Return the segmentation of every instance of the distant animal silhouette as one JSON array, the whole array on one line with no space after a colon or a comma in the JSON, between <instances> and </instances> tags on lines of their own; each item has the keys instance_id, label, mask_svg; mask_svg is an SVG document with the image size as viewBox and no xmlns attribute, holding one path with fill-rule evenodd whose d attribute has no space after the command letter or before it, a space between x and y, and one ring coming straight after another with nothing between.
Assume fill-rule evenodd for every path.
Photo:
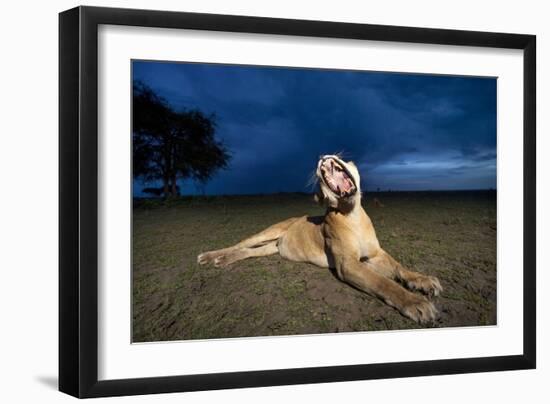
<instances>
[{"instance_id":1,"label":"distant animal silhouette","mask_svg":"<svg viewBox=\"0 0 550 404\"><path fill-rule=\"evenodd\" d=\"M378 198L374 198L373 201L374 207L381 208L385 207L385 205L381 203L379 199Z\"/></svg>"}]
</instances>

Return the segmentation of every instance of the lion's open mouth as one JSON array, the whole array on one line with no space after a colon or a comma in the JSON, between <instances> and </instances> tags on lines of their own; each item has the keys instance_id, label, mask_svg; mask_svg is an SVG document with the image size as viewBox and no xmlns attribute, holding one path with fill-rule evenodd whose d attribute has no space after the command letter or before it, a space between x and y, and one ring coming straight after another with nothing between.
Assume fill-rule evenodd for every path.
<instances>
[{"instance_id":1,"label":"lion's open mouth","mask_svg":"<svg viewBox=\"0 0 550 404\"><path fill-rule=\"evenodd\" d=\"M320 168L321 174L326 185L337 195L341 197L353 195L356 191L356 186L351 175L344 166L334 159L330 158L327 158L322 161Z\"/></svg>"}]
</instances>

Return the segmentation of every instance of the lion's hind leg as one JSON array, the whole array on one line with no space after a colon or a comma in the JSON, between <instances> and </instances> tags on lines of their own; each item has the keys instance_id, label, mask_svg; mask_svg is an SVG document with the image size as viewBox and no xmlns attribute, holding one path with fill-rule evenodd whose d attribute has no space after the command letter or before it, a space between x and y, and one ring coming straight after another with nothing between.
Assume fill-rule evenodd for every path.
<instances>
[{"instance_id":1,"label":"lion's hind leg","mask_svg":"<svg viewBox=\"0 0 550 404\"><path fill-rule=\"evenodd\" d=\"M279 238L283 236L288 229L298 218L291 218L273 225L262 231L230 247L222 249L206 252L198 255L197 262L201 265L212 263L217 266L223 266L228 265L228 261L234 262L245 258L257 256L270 255L279 251L273 250L273 246L277 248L276 243ZM267 247L270 243L274 243L272 247ZM226 256L231 258L223 258Z\"/></svg>"},{"instance_id":2,"label":"lion's hind leg","mask_svg":"<svg viewBox=\"0 0 550 404\"><path fill-rule=\"evenodd\" d=\"M241 260L252 257L258 257L271 255L275 254L279 252L277 244L277 241L273 241L264 245L255 247L247 247L238 249L234 249L224 254L219 255L214 261L214 266L219 267L224 267Z\"/></svg>"},{"instance_id":3,"label":"lion's hind leg","mask_svg":"<svg viewBox=\"0 0 550 404\"><path fill-rule=\"evenodd\" d=\"M228 247L230 248L225 248L223 249L210 251L199 254L197 258L197 261L199 265L204 265L214 263L218 257L222 256L227 253L233 250L235 248L233 247Z\"/></svg>"}]
</instances>

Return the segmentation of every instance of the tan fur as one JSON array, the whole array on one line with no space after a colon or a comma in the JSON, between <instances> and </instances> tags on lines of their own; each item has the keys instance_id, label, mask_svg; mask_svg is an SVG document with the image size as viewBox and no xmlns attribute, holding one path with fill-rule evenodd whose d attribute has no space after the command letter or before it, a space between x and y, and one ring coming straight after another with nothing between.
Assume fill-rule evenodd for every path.
<instances>
[{"instance_id":1,"label":"tan fur","mask_svg":"<svg viewBox=\"0 0 550 404\"><path fill-rule=\"evenodd\" d=\"M380 247L373 224L361 204L360 179L359 173L353 162L344 162L337 156L323 156L319 162L317 172L320 188L315 199L328 208L324 216L291 218L273 225L261 232L246 239L231 247L203 253L198 256L198 263L202 265L210 263L222 267L246 258L270 255L277 253L288 260L311 263L321 267L334 269L339 279L380 299L398 310L404 315L418 322L423 323L434 321L437 316L437 311L433 304L424 296L409 291L395 281L399 281L407 288L413 291L419 291L429 296L438 296L442 290L438 278L407 270ZM321 172L321 162L327 159L333 160L345 168L350 175L357 189L353 195L342 196L332 191L325 181Z\"/></svg>"}]
</instances>

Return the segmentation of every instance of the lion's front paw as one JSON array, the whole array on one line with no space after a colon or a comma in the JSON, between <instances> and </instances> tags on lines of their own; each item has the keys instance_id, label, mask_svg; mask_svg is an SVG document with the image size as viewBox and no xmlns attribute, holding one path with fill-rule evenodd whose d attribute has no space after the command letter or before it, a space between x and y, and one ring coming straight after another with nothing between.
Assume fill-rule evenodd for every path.
<instances>
[{"instance_id":1,"label":"lion's front paw","mask_svg":"<svg viewBox=\"0 0 550 404\"><path fill-rule=\"evenodd\" d=\"M438 317L438 312L434 305L428 300L422 296L418 296L413 294L404 305L400 309L401 313L407 317L421 324L430 323L435 321Z\"/></svg>"},{"instance_id":2,"label":"lion's front paw","mask_svg":"<svg viewBox=\"0 0 550 404\"><path fill-rule=\"evenodd\" d=\"M407 281L406 284L409 289L421 291L429 296L439 296L443 289L438 278L433 276L419 275L412 279Z\"/></svg>"}]
</instances>

